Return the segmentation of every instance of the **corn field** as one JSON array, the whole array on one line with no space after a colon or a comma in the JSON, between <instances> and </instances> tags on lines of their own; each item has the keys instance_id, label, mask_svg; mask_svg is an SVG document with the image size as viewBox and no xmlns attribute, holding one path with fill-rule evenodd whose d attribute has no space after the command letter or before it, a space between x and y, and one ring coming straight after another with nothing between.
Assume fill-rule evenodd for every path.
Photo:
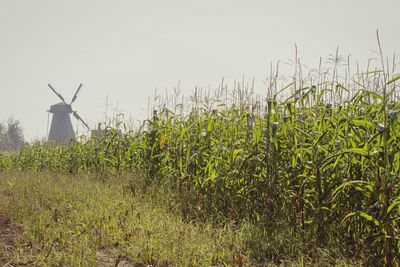
<instances>
[{"instance_id":1,"label":"corn field","mask_svg":"<svg viewBox=\"0 0 400 267\"><path fill-rule=\"evenodd\" d=\"M154 104L152 114L139 129L121 134L116 131L104 137L83 139L68 146L37 144L25 148L19 153L0 156L0 171L87 173L93 174L142 173L150 184L166 184L177 194L184 217L202 220L213 218L216 222L227 219L239 223L244 220L260 225L272 237L280 226L294 233L300 233L305 240L322 247L336 243L347 256L362 259L369 263L391 265L400 260L400 161L399 76L382 57L382 67L350 75L349 65L343 65L336 54L329 72L321 68L303 77L300 61L295 62L296 72L286 86L279 86L277 69L271 72L266 96L258 96L253 93L251 84L239 83L230 91L224 83L213 93L198 89L190 99L182 100L177 95L161 97Z\"/></svg>"}]
</instances>

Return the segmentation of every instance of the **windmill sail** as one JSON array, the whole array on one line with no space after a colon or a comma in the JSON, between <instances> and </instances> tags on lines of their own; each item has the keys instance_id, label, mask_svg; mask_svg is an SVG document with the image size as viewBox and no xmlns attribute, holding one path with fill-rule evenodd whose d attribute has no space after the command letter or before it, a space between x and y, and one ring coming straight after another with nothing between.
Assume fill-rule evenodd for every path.
<instances>
[{"instance_id":1,"label":"windmill sail","mask_svg":"<svg viewBox=\"0 0 400 267\"><path fill-rule=\"evenodd\" d=\"M81 83L78 88L73 97L70 104L74 103L80 90L82 86L82 83Z\"/></svg>"},{"instance_id":2,"label":"windmill sail","mask_svg":"<svg viewBox=\"0 0 400 267\"><path fill-rule=\"evenodd\" d=\"M76 111L73 111L73 115L75 118L83 123L87 129L91 129L90 128L84 120L80 117Z\"/></svg>"},{"instance_id":3,"label":"windmill sail","mask_svg":"<svg viewBox=\"0 0 400 267\"><path fill-rule=\"evenodd\" d=\"M58 93L56 89L50 84L48 84L48 85L53 92L60 98L62 102L66 104L65 100L60 93Z\"/></svg>"}]
</instances>

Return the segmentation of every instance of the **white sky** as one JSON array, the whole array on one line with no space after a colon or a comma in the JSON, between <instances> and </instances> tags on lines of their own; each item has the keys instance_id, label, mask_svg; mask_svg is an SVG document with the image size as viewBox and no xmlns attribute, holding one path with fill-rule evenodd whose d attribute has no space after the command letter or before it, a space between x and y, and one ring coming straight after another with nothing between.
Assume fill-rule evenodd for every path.
<instances>
[{"instance_id":1,"label":"white sky","mask_svg":"<svg viewBox=\"0 0 400 267\"><path fill-rule=\"evenodd\" d=\"M229 85L235 80L256 78L257 91L262 93L264 80L268 73L270 62L285 61L294 57L294 44L298 45L300 55L310 67L317 67L320 56L327 57L339 46L342 53L362 62L375 55L370 51L378 49L374 32L379 29L384 51L388 56L400 52L400 0L329 0L157 0L106 0L0 0L0 122L11 116L20 120L28 140L45 137L47 124L47 108L59 101L47 86L50 81L68 101L81 81L85 85L73 107L91 126L101 120L105 111L104 102L108 93L110 104L116 105L129 116L139 119L145 119L148 97L154 94L155 88L163 92L167 88L171 89L180 82L184 93L189 94L196 87L217 87L223 76ZM74 128L76 123L72 117Z\"/></svg>"}]
</instances>

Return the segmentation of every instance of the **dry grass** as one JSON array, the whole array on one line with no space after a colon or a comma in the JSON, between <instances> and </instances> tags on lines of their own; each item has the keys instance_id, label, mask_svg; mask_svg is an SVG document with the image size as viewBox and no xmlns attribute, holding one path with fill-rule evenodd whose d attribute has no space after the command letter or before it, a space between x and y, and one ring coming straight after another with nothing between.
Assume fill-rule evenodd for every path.
<instances>
[{"instance_id":1,"label":"dry grass","mask_svg":"<svg viewBox=\"0 0 400 267\"><path fill-rule=\"evenodd\" d=\"M84 176L33 174L14 173L0 176L0 214L21 230L16 240L12 232L6 235L5 244L13 244L11 262L15 265L44 266L112 266L117 260L121 266L241 266L274 264L269 259L255 258L251 257L254 249L268 248L277 253L275 262L288 262L296 265L307 262L313 262L307 254L301 254L302 244L289 236L282 235L280 239L267 239L260 229L249 224L216 227L208 224L184 221L172 207L174 202L163 188L148 188L145 195L140 189L140 181L137 185L132 178L117 177L104 183ZM325 251L316 251L314 255L319 255L319 262L327 264L346 263L344 259ZM297 257L286 256L297 251ZM135 184L137 187L134 195L131 189Z\"/></svg>"}]
</instances>

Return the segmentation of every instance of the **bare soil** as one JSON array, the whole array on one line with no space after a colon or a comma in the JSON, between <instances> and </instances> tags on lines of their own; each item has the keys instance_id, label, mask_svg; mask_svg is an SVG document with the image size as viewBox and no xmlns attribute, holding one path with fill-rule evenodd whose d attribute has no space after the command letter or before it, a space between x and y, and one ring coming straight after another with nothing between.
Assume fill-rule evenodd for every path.
<instances>
[{"instance_id":1,"label":"bare soil","mask_svg":"<svg viewBox=\"0 0 400 267\"><path fill-rule=\"evenodd\" d=\"M2 267L11 266L9 267L14 266L12 260L13 256L13 252L15 248L16 234L16 229L12 226L11 222L2 216L0 214L0 266Z\"/></svg>"}]
</instances>

